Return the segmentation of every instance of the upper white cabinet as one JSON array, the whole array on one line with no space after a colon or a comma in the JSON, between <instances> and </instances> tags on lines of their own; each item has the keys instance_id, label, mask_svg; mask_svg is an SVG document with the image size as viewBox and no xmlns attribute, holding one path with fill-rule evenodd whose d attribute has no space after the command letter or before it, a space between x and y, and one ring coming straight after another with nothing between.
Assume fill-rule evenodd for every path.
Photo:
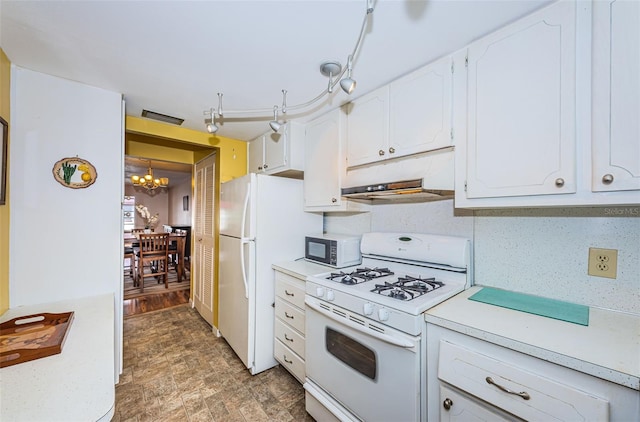
<instances>
[{"instance_id":1,"label":"upper white cabinet","mask_svg":"<svg viewBox=\"0 0 640 422\"><path fill-rule=\"evenodd\" d=\"M640 203L640 5L637 1L608 0L589 2L559 1L475 42L454 56L454 61L468 60L466 72L454 72L454 129L456 149L456 208L498 208L503 207L633 205Z\"/></svg>"},{"instance_id":2,"label":"upper white cabinet","mask_svg":"<svg viewBox=\"0 0 640 422\"><path fill-rule=\"evenodd\" d=\"M564 194L576 192L575 122L575 5L570 2L560 2L498 31L470 45L467 50L468 69L458 74L467 80L455 79L460 87L467 86L466 102L455 104L454 114L467 115L467 150L459 162L466 163L466 198L504 197L530 195ZM465 190L464 181L455 188Z\"/></svg>"},{"instance_id":3,"label":"upper white cabinet","mask_svg":"<svg viewBox=\"0 0 640 422\"><path fill-rule=\"evenodd\" d=\"M277 133L270 131L249 142L248 151L248 172L259 173L288 175L287 171L293 175L300 173L304 170L304 126L295 122L287 122Z\"/></svg>"},{"instance_id":4,"label":"upper white cabinet","mask_svg":"<svg viewBox=\"0 0 640 422\"><path fill-rule=\"evenodd\" d=\"M345 172L344 140L346 117L343 109L338 108L325 114L306 125L305 144L305 154L304 201L305 211L327 212L332 211L360 211L365 206L341 198L341 182Z\"/></svg>"},{"instance_id":5,"label":"upper white cabinet","mask_svg":"<svg viewBox=\"0 0 640 422\"><path fill-rule=\"evenodd\" d=\"M451 87L452 75L450 58L444 58L407 75L346 105L348 120L347 137L348 141L347 154L347 166L351 167L432 150L451 144Z\"/></svg>"},{"instance_id":6,"label":"upper white cabinet","mask_svg":"<svg viewBox=\"0 0 640 422\"><path fill-rule=\"evenodd\" d=\"M593 38L592 61L593 65L592 106L593 119L592 148L592 191L619 191L640 189L640 2L636 1L613 0L593 2Z\"/></svg>"}]
</instances>

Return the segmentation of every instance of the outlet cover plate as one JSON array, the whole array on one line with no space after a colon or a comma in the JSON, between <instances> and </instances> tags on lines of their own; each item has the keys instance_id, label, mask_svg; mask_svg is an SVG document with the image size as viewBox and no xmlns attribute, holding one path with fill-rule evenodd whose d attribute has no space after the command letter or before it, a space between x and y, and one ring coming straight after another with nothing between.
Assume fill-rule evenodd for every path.
<instances>
[{"instance_id":1,"label":"outlet cover plate","mask_svg":"<svg viewBox=\"0 0 640 422\"><path fill-rule=\"evenodd\" d=\"M615 279L617 276L617 250L615 249L589 248L588 274L593 276L609 278Z\"/></svg>"}]
</instances>

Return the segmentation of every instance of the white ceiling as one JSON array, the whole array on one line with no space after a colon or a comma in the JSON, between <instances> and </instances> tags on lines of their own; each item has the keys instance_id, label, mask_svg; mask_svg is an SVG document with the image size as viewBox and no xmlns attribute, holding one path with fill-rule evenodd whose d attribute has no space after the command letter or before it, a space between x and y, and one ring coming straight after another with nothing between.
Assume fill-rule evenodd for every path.
<instances>
[{"instance_id":1,"label":"white ceiling","mask_svg":"<svg viewBox=\"0 0 640 422\"><path fill-rule=\"evenodd\" d=\"M183 127L205 132L203 111L218 105L216 93L222 92L225 118L218 134L236 139L249 140L269 130L267 122L272 119L272 107L282 103L282 89L286 89L288 107L307 102L327 88L328 79L318 71L322 61L337 60L344 66L354 47L366 14L366 0L315 1L311 0L115 1L28 1L0 0L0 45L14 65L122 93L126 101L126 115L140 117L143 108L184 119ZM353 76L358 86L351 98L356 98L410 71L463 47L471 41L547 4L549 0L437 0L423 1L377 0L360 50L354 62ZM297 115L291 112L285 117L306 120L350 100L337 85L333 94L319 107ZM231 111L265 109L261 116L248 118Z\"/></svg>"}]
</instances>

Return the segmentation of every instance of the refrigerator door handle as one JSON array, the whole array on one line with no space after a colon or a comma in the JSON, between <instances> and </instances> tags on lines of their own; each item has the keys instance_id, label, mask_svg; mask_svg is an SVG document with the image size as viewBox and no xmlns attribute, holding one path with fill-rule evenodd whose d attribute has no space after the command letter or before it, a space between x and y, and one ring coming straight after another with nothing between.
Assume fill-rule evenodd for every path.
<instances>
[{"instance_id":1,"label":"refrigerator door handle","mask_svg":"<svg viewBox=\"0 0 640 422\"><path fill-rule=\"evenodd\" d=\"M245 261L244 246L250 242L251 241L247 238L242 238L240 244L240 250L241 264L243 280L245 291L245 298L248 299L248 285L245 266Z\"/></svg>"},{"instance_id":2,"label":"refrigerator door handle","mask_svg":"<svg viewBox=\"0 0 640 422\"><path fill-rule=\"evenodd\" d=\"M251 190L251 183L248 183L244 202L242 218L240 234L241 239L246 239L245 237L246 219L248 211L249 206L249 202Z\"/></svg>"},{"instance_id":3,"label":"refrigerator door handle","mask_svg":"<svg viewBox=\"0 0 640 422\"><path fill-rule=\"evenodd\" d=\"M247 183L247 188L244 202L242 218L241 227L241 236L240 249L241 264L243 280L245 291L245 298L248 299L248 283L246 273L245 265L245 261L244 246L252 240L250 238L244 237L245 233L245 228L246 218L248 210L251 190L251 183Z\"/></svg>"}]
</instances>

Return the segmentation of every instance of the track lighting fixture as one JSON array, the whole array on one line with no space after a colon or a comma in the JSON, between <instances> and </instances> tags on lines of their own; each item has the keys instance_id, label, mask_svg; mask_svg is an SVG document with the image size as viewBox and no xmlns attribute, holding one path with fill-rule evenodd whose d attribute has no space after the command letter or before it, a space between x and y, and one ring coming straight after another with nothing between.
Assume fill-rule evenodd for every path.
<instances>
[{"instance_id":1,"label":"track lighting fixture","mask_svg":"<svg viewBox=\"0 0 640 422\"><path fill-rule=\"evenodd\" d=\"M281 125L278 121L278 107L277 105L273 107L274 115L274 119L271 121L270 121L269 125L274 132L278 132L279 128L280 130Z\"/></svg>"},{"instance_id":2,"label":"track lighting fixture","mask_svg":"<svg viewBox=\"0 0 640 422\"><path fill-rule=\"evenodd\" d=\"M221 93L217 93L218 97L218 114L221 118L223 115L222 102L222 98L223 94Z\"/></svg>"},{"instance_id":3,"label":"track lighting fixture","mask_svg":"<svg viewBox=\"0 0 640 422\"><path fill-rule=\"evenodd\" d=\"M347 78L342 79L340 82L341 87L345 93L350 94L355 90L356 85L356 81L352 77L352 58L351 54L348 58L347 73Z\"/></svg>"},{"instance_id":4,"label":"track lighting fixture","mask_svg":"<svg viewBox=\"0 0 640 422\"><path fill-rule=\"evenodd\" d=\"M287 110L286 102L286 98L287 90L282 89L283 96L283 100L281 108L283 114L286 114Z\"/></svg>"},{"instance_id":5,"label":"track lighting fixture","mask_svg":"<svg viewBox=\"0 0 640 422\"><path fill-rule=\"evenodd\" d=\"M286 100L287 91L283 89L283 100L281 108L283 115L292 110L304 112L308 108L312 106L321 100L328 94L332 94L334 86L339 82L343 91L350 95L355 90L356 82L352 77L353 60L356 58L366 32L367 26L369 22L369 15L373 13L375 0L366 0L366 12L363 18L361 29L352 53L348 57L347 69L343 69L340 63L336 61L330 61L322 63L320 67L321 73L329 78L327 88L322 90L317 96L307 102L287 107ZM269 109L247 109L245 110L235 110L227 111L227 115L246 115L258 117L264 117L269 111ZM214 133L219 129L215 122L215 112L213 108L203 113L211 118L204 119L208 133ZM274 114L274 119L268 123L274 132L278 131L281 125L277 118L277 112L278 106L274 106L273 110ZM222 101L222 93L217 93L218 97L218 108L217 113L220 120L223 116ZM342 79L346 71L347 77Z\"/></svg>"},{"instance_id":6,"label":"track lighting fixture","mask_svg":"<svg viewBox=\"0 0 640 422\"><path fill-rule=\"evenodd\" d=\"M323 75L328 76L329 80L327 91L329 93L333 93L333 87L335 84L333 80L333 77L341 72L342 68L340 63L336 62L326 62L321 64L320 71Z\"/></svg>"},{"instance_id":7,"label":"track lighting fixture","mask_svg":"<svg viewBox=\"0 0 640 422\"><path fill-rule=\"evenodd\" d=\"M205 114L209 114L211 116L207 119L205 119L205 121L207 132L213 134L217 132L219 128L218 127L215 123L215 113L213 108L211 108L209 112L205 112Z\"/></svg>"}]
</instances>

